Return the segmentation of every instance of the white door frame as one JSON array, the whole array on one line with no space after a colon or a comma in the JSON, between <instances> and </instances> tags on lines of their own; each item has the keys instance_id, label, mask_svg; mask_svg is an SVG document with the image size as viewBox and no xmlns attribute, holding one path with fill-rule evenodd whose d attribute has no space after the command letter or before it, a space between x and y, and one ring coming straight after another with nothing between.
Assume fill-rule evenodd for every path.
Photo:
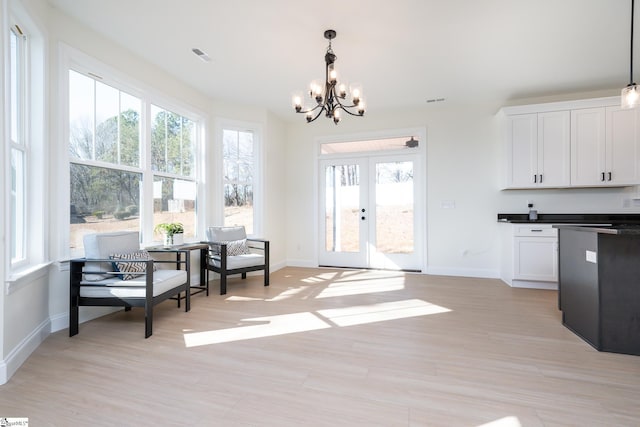
<instances>
[{"instance_id":1,"label":"white door frame","mask_svg":"<svg viewBox=\"0 0 640 427\"><path fill-rule=\"evenodd\" d=\"M330 154L321 154L321 145L325 143L347 142L391 138L395 138L399 136L412 135L419 141L419 146L410 152L417 154L414 160L415 175L414 180L414 203L416 215L414 228L415 242L415 249L418 253L420 270L425 273L427 269L427 203L427 128L403 128L400 129L316 138L315 145L316 160L314 164L315 195L314 200L317 229L315 236L316 265L319 265L321 245L325 245L323 231L324 212L320 212L321 208L319 195L322 187L319 176L322 170L321 165L322 160L345 158L356 159L362 157L367 158L381 156L392 156L404 154L408 154L408 150L379 151L356 153L349 153L340 155Z\"/></svg>"}]
</instances>

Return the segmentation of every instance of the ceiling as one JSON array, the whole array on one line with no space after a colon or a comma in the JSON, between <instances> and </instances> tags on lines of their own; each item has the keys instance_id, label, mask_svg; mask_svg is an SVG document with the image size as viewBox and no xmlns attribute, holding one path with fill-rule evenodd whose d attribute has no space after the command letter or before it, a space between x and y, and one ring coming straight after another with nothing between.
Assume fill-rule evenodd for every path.
<instances>
[{"instance_id":1,"label":"ceiling","mask_svg":"<svg viewBox=\"0 0 640 427\"><path fill-rule=\"evenodd\" d=\"M218 101L229 101L269 109L286 120L302 120L291 108L291 94L297 90L306 90L311 79L324 77L324 54L328 45L322 34L327 29L337 30L337 37L332 43L341 77L350 83L359 82L363 87L368 110L411 108L439 104L426 101L445 97L445 103L506 102L511 100L580 92L620 89L629 82L630 0L323 0L180 0L48 0L51 4L101 34ZM192 48L199 48L210 56L213 61L206 63L191 52Z\"/></svg>"}]
</instances>

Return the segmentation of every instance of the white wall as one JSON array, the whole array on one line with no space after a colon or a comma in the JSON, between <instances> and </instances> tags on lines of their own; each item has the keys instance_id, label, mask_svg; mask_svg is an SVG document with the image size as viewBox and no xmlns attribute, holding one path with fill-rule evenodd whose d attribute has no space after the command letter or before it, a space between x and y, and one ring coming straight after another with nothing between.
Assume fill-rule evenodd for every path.
<instances>
[{"instance_id":1,"label":"white wall","mask_svg":"<svg viewBox=\"0 0 640 427\"><path fill-rule=\"evenodd\" d=\"M533 200L540 213L587 213L640 212L637 207L623 207L630 197L639 193L636 188L539 190L500 191L503 168L501 123L496 114L502 105L490 102L471 105L458 105L447 102L404 111L370 112L363 118L345 117L337 127L329 120L320 119L310 124L303 122L289 126L287 138L287 258L289 265L316 266L316 205L317 191L312 171L316 171L315 142L317 138L335 135L348 135L366 131L397 129L412 127L427 127L427 263L425 271L431 274L460 275L480 277L499 277L500 261L500 241L497 221L497 213L527 213L526 200ZM441 207L443 201L454 201L455 209L446 209Z\"/></svg>"}]
</instances>

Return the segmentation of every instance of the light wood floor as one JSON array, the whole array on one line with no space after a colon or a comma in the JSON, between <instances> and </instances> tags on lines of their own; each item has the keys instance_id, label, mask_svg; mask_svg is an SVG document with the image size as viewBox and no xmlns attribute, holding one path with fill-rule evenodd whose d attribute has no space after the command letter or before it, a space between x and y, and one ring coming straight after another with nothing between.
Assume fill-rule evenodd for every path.
<instances>
[{"instance_id":1,"label":"light wood floor","mask_svg":"<svg viewBox=\"0 0 640 427\"><path fill-rule=\"evenodd\" d=\"M512 289L497 280L444 277L387 272L286 268L271 274L271 287L263 288L260 276L230 280L228 295L195 296L189 314L177 309L173 300L156 308L153 336L145 341L142 311L120 312L81 324L79 336L68 338L66 329L50 336L0 391L0 416L28 417L32 426L477 426L640 426L640 357L598 352L561 325L555 291Z\"/></svg>"}]
</instances>

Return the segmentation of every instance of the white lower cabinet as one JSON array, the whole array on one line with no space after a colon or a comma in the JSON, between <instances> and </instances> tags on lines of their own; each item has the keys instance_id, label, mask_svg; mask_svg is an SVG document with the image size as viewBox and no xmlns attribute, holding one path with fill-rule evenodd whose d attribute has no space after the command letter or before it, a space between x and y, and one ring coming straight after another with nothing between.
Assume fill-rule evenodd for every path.
<instances>
[{"instance_id":1,"label":"white lower cabinet","mask_svg":"<svg viewBox=\"0 0 640 427\"><path fill-rule=\"evenodd\" d=\"M502 234L502 258L501 279L512 287L517 287L547 289L557 289L558 275L558 246L557 229L553 228L552 224L504 224Z\"/></svg>"}]
</instances>

